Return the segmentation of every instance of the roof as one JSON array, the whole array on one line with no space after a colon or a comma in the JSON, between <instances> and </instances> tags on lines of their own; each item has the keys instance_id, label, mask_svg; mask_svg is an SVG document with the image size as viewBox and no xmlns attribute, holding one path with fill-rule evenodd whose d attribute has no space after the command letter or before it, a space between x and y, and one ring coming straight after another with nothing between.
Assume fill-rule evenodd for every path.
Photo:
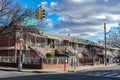
<instances>
[{"instance_id":1,"label":"roof","mask_svg":"<svg viewBox=\"0 0 120 80\"><path fill-rule=\"evenodd\" d=\"M26 33L26 32L30 35L40 37L46 37L51 39L62 40L68 40L70 42L78 43L82 44L86 44L86 45L90 44L94 46L100 46L104 48L104 46L105 45L101 44L87 40L81 38L71 37L73 36L63 35L59 34L50 32L40 30L30 26L24 26L23 29L24 27L23 32ZM0 33L6 32L8 34L9 31L14 31L12 30L20 31L20 26L14 25L15 26L5 27L0 27L0 31L4 31ZM112 46L107 46L108 49L111 49L120 50L120 49L111 47Z\"/></svg>"}]
</instances>

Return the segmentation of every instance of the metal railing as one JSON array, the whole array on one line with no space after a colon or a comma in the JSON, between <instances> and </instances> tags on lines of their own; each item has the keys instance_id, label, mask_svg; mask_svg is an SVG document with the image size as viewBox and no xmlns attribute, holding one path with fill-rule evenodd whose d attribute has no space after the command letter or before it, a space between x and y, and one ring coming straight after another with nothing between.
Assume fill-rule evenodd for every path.
<instances>
[{"instance_id":1,"label":"metal railing","mask_svg":"<svg viewBox=\"0 0 120 80\"><path fill-rule=\"evenodd\" d=\"M45 58L44 60L43 58L43 63L46 64L64 64L66 61L67 63L69 59L67 58Z\"/></svg>"},{"instance_id":2,"label":"metal railing","mask_svg":"<svg viewBox=\"0 0 120 80\"><path fill-rule=\"evenodd\" d=\"M15 57L11 56L0 56L0 62L6 62L11 63L15 63Z\"/></svg>"},{"instance_id":3,"label":"metal railing","mask_svg":"<svg viewBox=\"0 0 120 80\"><path fill-rule=\"evenodd\" d=\"M68 58L64 58L58 57L60 58L44 58L43 61L44 64L64 64L66 62L70 62L70 59ZM14 56L0 56L0 62L14 63L16 62L14 61L19 62L18 60L19 60L17 56L16 60ZM24 61L21 63L28 64L40 64L41 60L40 62L40 57L30 58L32 57L25 57Z\"/></svg>"},{"instance_id":4,"label":"metal railing","mask_svg":"<svg viewBox=\"0 0 120 80\"><path fill-rule=\"evenodd\" d=\"M25 58L24 64L40 64L40 58L34 58L29 57Z\"/></svg>"}]
</instances>

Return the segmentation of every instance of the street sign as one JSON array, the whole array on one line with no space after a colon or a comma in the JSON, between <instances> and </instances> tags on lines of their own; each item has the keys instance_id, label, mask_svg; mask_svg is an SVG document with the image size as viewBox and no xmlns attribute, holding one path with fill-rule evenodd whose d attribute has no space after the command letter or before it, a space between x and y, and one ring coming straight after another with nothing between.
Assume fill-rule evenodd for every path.
<instances>
[{"instance_id":1,"label":"street sign","mask_svg":"<svg viewBox=\"0 0 120 80\"><path fill-rule=\"evenodd\" d=\"M29 18L24 18L24 23L25 23L29 25L37 25L37 21L28 19Z\"/></svg>"},{"instance_id":2,"label":"street sign","mask_svg":"<svg viewBox=\"0 0 120 80\"><path fill-rule=\"evenodd\" d=\"M23 43L23 39L19 39L19 42L22 43Z\"/></svg>"}]
</instances>

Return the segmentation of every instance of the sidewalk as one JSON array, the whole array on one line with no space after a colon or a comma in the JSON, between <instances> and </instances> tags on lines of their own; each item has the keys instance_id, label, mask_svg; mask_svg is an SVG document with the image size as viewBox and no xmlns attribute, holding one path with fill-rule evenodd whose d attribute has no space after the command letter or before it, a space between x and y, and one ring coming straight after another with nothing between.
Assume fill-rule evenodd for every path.
<instances>
[{"instance_id":1,"label":"sidewalk","mask_svg":"<svg viewBox=\"0 0 120 80\"><path fill-rule=\"evenodd\" d=\"M106 66L103 64L99 64L101 65L88 66L90 65L85 66L81 66L76 68L77 69L71 69L67 71L69 72L73 72L71 71L75 72L78 71L89 70L97 68L108 67L113 66L118 64L110 64Z\"/></svg>"},{"instance_id":2,"label":"sidewalk","mask_svg":"<svg viewBox=\"0 0 120 80\"><path fill-rule=\"evenodd\" d=\"M96 65L92 66L86 65L88 66L82 66L74 68L75 67L70 68L66 68L64 72L64 68L48 69L22 69L21 72L25 72L38 73L61 73L74 72L80 71L93 69L97 68L106 67L117 65L118 64L110 64L106 66L102 64L103 65ZM18 71L18 69L17 68L5 67L0 67L0 70L5 71Z\"/></svg>"}]
</instances>

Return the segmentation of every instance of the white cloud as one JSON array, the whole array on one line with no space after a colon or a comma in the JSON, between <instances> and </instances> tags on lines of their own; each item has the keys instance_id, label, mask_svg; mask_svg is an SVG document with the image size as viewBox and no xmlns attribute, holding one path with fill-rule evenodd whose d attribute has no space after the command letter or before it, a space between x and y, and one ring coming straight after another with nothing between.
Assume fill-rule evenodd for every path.
<instances>
[{"instance_id":1,"label":"white cloud","mask_svg":"<svg viewBox=\"0 0 120 80\"><path fill-rule=\"evenodd\" d=\"M92 2L96 0L69 0L71 1L78 4L80 3L87 2Z\"/></svg>"},{"instance_id":2,"label":"white cloud","mask_svg":"<svg viewBox=\"0 0 120 80\"><path fill-rule=\"evenodd\" d=\"M70 31L70 29L66 28L64 29L61 30L63 31Z\"/></svg>"},{"instance_id":3,"label":"white cloud","mask_svg":"<svg viewBox=\"0 0 120 80\"><path fill-rule=\"evenodd\" d=\"M112 14L108 14L107 16L114 20L120 20L120 15L116 14L118 15Z\"/></svg>"},{"instance_id":4,"label":"white cloud","mask_svg":"<svg viewBox=\"0 0 120 80\"><path fill-rule=\"evenodd\" d=\"M70 20L66 17L60 17L59 16L58 21L68 22L72 21Z\"/></svg>"},{"instance_id":5,"label":"white cloud","mask_svg":"<svg viewBox=\"0 0 120 80\"><path fill-rule=\"evenodd\" d=\"M50 4L51 8L52 6L56 6L57 4L57 2L51 2Z\"/></svg>"},{"instance_id":6,"label":"white cloud","mask_svg":"<svg viewBox=\"0 0 120 80\"><path fill-rule=\"evenodd\" d=\"M53 24L52 19L46 19L45 24L46 22L46 26L52 28L53 26Z\"/></svg>"},{"instance_id":7,"label":"white cloud","mask_svg":"<svg viewBox=\"0 0 120 80\"><path fill-rule=\"evenodd\" d=\"M81 3L85 1L86 0L69 0L76 3Z\"/></svg>"},{"instance_id":8,"label":"white cloud","mask_svg":"<svg viewBox=\"0 0 120 80\"><path fill-rule=\"evenodd\" d=\"M105 0L103 1L108 2L110 0Z\"/></svg>"},{"instance_id":9,"label":"white cloud","mask_svg":"<svg viewBox=\"0 0 120 80\"><path fill-rule=\"evenodd\" d=\"M58 20L61 21L69 21L67 18L63 17L59 17Z\"/></svg>"},{"instance_id":10,"label":"white cloud","mask_svg":"<svg viewBox=\"0 0 120 80\"><path fill-rule=\"evenodd\" d=\"M116 23L111 23L107 24L106 22L106 31L108 32L111 28L111 27L115 26L113 27L117 27L118 25L117 21Z\"/></svg>"},{"instance_id":11,"label":"white cloud","mask_svg":"<svg viewBox=\"0 0 120 80\"><path fill-rule=\"evenodd\" d=\"M61 16L58 19L58 24L56 24L56 25L52 27L59 30L62 30L61 33L64 29L65 31L64 32L73 34L73 35L78 37L85 36L96 36L94 35L98 32L104 32L104 25L102 25L106 22L107 26L106 24L107 31L111 29L110 28L114 26L118 26L118 24L120 21L120 9L119 11L120 4L119 6L120 0L56 0L56 2L51 2L50 5L51 7L64 13L70 15L74 17L70 17L63 14L57 13L57 15ZM79 20L80 19L85 21L82 24ZM65 30L67 29L69 29L70 30ZM54 13L56 12L51 12Z\"/></svg>"},{"instance_id":12,"label":"white cloud","mask_svg":"<svg viewBox=\"0 0 120 80\"><path fill-rule=\"evenodd\" d=\"M96 15L92 15L91 18L100 19L106 19L106 14L100 14Z\"/></svg>"},{"instance_id":13,"label":"white cloud","mask_svg":"<svg viewBox=\"0 0 120 80\"><path fill-rule=\"evenodd\" d=\"M27 4L26 6L25 4L24 8L28 8Z\"/></svg>"},{"instance_id":14,"label":"white cloud","mask_svg":"<svg viewBox=\"0 0 120 80\"><path fill-rule=\"evenodd\" d=\"M40 7L42 5L40 4L46 5L49 3L45 1L46 2L42 2L37 6Z\"/></svg>"},{"instance_id":15,"label":"white cloud","mask_svg":"<svg viewBox=\"0 0 120 80\"><path fill-rule=\"evenodd\" d=\"M47 2L41 2L41 4L47 5L49 3Z\"/></svg>"}]
</instances>

